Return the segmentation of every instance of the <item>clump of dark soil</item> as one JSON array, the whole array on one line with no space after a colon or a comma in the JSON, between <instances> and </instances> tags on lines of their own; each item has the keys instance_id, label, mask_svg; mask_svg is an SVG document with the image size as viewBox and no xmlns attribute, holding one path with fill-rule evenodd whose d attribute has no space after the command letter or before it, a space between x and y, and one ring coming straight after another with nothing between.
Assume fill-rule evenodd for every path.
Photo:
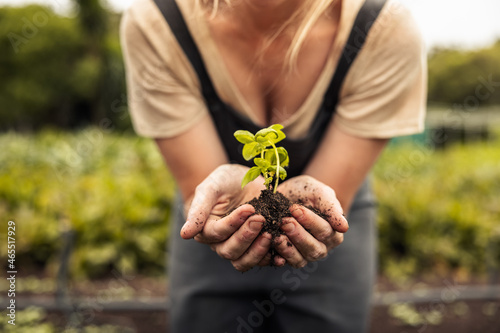
<instances>
[{"instance_id":1,"label":"clump of dark soil","mask_svg":"<svg viewBox=\"0 0 500 333\"><path fill-rule=\"evenodd\" d=\"M249 203L255 208L256 214L262 215L266 221L261 232L261 233L268 232L275 238L283 233L280 228L283 217L290 217L292 216L289 209L292 204L293 203L280 192L273 193L272 190L267 189L261 191L260 197L252 199Z\"/></svg>"},{"instance_id":2,"label":"clump of dark soil","mask_svg":"<svg viewBox=\"0 0 500 333\"><path fill-rule=\"evenodd\" d=\"M260 234L267 232L271 234L272 238L272 245L270 250L271 258L271 265L273 265L276 254L276 250L274 248L274 239L284 233L280 228L282 224L282 219L285 217L293 217L290 211L290 207L295 203L291 201L279 192L273 193L273 190L266 189L261 191L260 197L255 198L248 202L250 204L255 208L255 213L263 216L266 220ZM309 209L327 221L330 216L316 209L309 205L304 206ZM299 204L304 205L303 201L299 200ZM293 246L289 241L287 246Z\"/></svg>"},{"instance_id":3,"label":"clump of dark soil","mask_svg":"<svg viewBox=\"0 0 500 333\"><path fill-rule=\"evenodd\" d=\"M271 234L272 238L272 245L270 250L271 258L271 265L274 265L274 258L276 255L276 251L274 248L274 239L284 233L280 228L282 224L282 219L285 217L291 217L292 215L289 208L293 203L280 192L273 193L273 190L266 189L261 191L260 197L255 198L248 202L250 204L255 208L255 213L261 215L265 218L265 222L261 231L261 233L267 232ZM292 243L288 243L290 247Z\"/></svg>"}]
</instances>

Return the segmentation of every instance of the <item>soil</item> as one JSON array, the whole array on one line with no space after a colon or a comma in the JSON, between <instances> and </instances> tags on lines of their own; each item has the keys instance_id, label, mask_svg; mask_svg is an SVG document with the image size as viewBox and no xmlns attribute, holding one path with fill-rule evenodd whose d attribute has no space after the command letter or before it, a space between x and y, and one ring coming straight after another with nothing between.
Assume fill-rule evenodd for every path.
<instances>
[{"instance_id":1,"label":"soil","mask_svg":"<svg viewBox=\"0 0 500 333\"><path fill-rule=\"evenodd\" d=\"M277 253L274 247L274 239L284 233L280 228L282 224L282 219L285 217L292 217L291 213L289 209L292 204L293 203L280 192L273 193L273 190L265 189L267 190L262 190L260 196L251 200L248 203L252 205L255 209L256 214L262 215L265 219L265 222L261 231L261 233L267 232L271 234L272 239L270 252L271 256L271 265L274 265L274 259ZM292 243L288 243L290 247Z\"/></svg>"},{"instance_id":2,"label":"soil","mask_svg":"<svg viewBox=\"0 0 500 333\"><path fill-rule=\"evenodd\" d=\"M266 221L261 232L261 233L268 232L272 235L273 239L284 233L280 229L283 217L292 217L289 209L292 204L292 202L281 193L279 192L274 193L270 190L267 189L262 191L259 197L252 199L249 203L255 208L256 214L262 215Z\"/></svg>"},{"instance_id":3,"label":"soil","mask_svg":"<svg viewBox=\"0 0 500 333\"><path fill-rule=\"evenodd\" d=\"M262 215L266 221L261 231L261 233L267 232L271 234L273 240L272 244L274 244L274 239L284 233L280 228L282 224L282 219L285 217L292 217L290 210L290 208L294 203L287 198L280 192L273 193L273 190L265 189L267 190L262 190L260 196L251 200L248 203L252 205L255 209L256 214ZM311 206L305 206L314 212L318 215L326 219L329 217ZM274 262L274 259L276 252L273 246L270 251L271 255L271 266ZM286 245L293 246L289 241ZM298 202L297 203L302 204L302 202Z\"/></svg>"}]
</instances>

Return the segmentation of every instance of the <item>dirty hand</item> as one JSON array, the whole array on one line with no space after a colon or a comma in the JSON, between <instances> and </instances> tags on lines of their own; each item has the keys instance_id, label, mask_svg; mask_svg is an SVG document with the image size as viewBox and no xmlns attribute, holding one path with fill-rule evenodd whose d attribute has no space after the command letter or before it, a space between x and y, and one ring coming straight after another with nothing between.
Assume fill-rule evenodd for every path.
<instances>
[{"instance_id":1,"label":"dirty hand","mask_svg":"<svg viewBox=\"0 0 500 333\"><path fill-rule=\"evenodd\" d=\"M308 176L299 176L290 179L280 185L277 190L293 202L298 202L302 204L293 204L290 208L292 216L284 218L281 228L284 234L275 239L275 249L291 266L297 268L305 266L309 262L319 260L327 256L329 251L343 242L343 235L348 229L348 223L343 214L342 208L333 189L312 177ZM310 206L326 215L324 219L305 206Z\"/></svg>"},{"instance_id":2,"label":"dirty hand","mask_svg":"<svg viewBox=\"0 0 500 333\"><path fill-rule=\"evenodd\" d=\"M239 165L232 165L226 164L217 168L201 183L197 187L186 215L187 220L181 231L181 236L185 239L193 238L200 243L209 244L213 250L217 252L219 256L230 261L237 270L246 271L257 265L268 265L270 260L268 253L271 246L271 235L267 233L259 234L265 221L261 215L253 215L255 211L252 205L243 204L260 195L260 191L264 189L263 182L258 181L249 183L242 190L241 180L249 168Z\"/></svg>"}]
</instances>

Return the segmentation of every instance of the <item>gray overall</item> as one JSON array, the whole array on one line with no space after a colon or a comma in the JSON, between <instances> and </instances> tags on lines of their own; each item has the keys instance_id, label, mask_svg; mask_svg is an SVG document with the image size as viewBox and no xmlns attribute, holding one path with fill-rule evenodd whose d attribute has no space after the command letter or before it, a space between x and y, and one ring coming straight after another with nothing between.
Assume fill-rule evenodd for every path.
<instances>
[{"instance_id":1,"label":"gray overall","mask_svg":"<svg viewBox=\"0 0 500 333\"><path fill-rule=\"evenodd\" d=\"M333 250L325 260L310 263L302 269L268 267L255 269L242 274L233 268L230 262L221 258L206 245L180 238L179 231L186 219L182 214L182 202L177 200L171 222L171 237L169 245L168 272L171 307L170 315L171 333L243 333L262 332L285 333L321 332L348 333L365 332L368 328L370 301L375 275L376 255L375 203L367 179L358 191L351 209L347 215L350 227L341 245ZM299 140L284 139L283 146L288 150L293 166L287 170L289 178L300 174L320 143L335 110L341 85L348 70L362 46L370 29L386 0L366 0L357 17L340 61L311 128L306 136ZM255 133L259 128L223 102L216 93L198 50L174 0L155 0L177 39L198 75L205 100L231 162L249 165L241 156L241 147L231 134L238 129L246 129Z\"/></svg>"}]
</instances>

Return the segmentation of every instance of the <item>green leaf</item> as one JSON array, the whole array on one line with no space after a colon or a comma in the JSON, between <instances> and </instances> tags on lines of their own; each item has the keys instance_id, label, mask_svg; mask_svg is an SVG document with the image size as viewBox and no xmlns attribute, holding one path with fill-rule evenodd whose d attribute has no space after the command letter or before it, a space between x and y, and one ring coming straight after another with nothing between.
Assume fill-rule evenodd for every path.
<instances>
[{"instance_id":1,"label":"green leaf","mask_svg":"<svg viewBox=\"0 0 500 333\"><path fill-rule=\"evenodd\" d=\"M282 180L285 180L287 176L287 174L286 170L282 167L280 167L280 171L279 176Z\"/></svg>"},{"instance_id":2,"label":"green leaf","mask_svg":"<svg viewBox=\"0 0 500 333\"><path fill-rule=\"evenodd\" d=\"M272 149L268 149L264 150L264 159L268 161L270 165L276 164L276 161L274 149L270 148Z\"/></svg>"},{"instance_id":3,"label":"green leaf","mask_svg":"<svg viewBox=\"0 0 500 333\"><path fill-rule=\"evenodd\" d=\"M285 148L282 147L278 147L277 149L280 160L280 165L283 167L285 167L289 165L289 158L288 153Z\"/></svg>"},{"instance_id":4,"label":"green leaf","mask_svg":"<svg viewBox=\"0 0 500 333\"><path fill-rule=\"evenodd\" d=\"M277 133L278 134L277 138L271 140L275 144L279 142L285 138L287 138L286 137L285 133L280 129L283 129L283 125L279 124L273 124L275 125L271 125L270 128L274 129Z\"/></svg>"},{"instance_id":5,"label":"green leaf","mask_svg":"<svg viewBox=\"0 0 500 333\"><path fill-rule=\"evenodd\" d=\"M250 142L252 143L245 144L242 151L242 154L245 160L249 160L261 153L264 148L260 143L256 142Z\"/></svg>"},{"instance_id":6,"label":"green leaf","mask_svg":"<svg viewBox=\"0 0 500 333\"><path fill-rule=\"evenodd\" d=\"M280 174L279 175L280 179L284 180L287 176L287 174L286 170L282 167L280 167L279 170L280 170ZM276 170L277 170L276 166L272 166L268 168L269 174L270 172L273 176L276 175Z\"/></svg>"},{"instance_id":7,"label":"green leaf","mask_svg":"<svg viewBox=\"0 0 500 333\"><path fill-rule=\"evenodd\" d=\"M284 127L283 125L279 124L274 124L269 127L270 128L271 128L277 131L279 131L283 129Z\"/></svg>"},{"instance_id":8,"label":"green leaf","mask_svg":"<svg viewBox=\"0 0 500 333\"><path fill-rule=\"evenodd\" d=\"M272 182L273 178L272 177L268 177L267 179L266 177L264 184L266 187L267 188L269 188L269 186Z\"/></svg>"},{"instance_id":9,"label":"green leaf","mask_svg":"<svg viewBox=\"0 0 500 333\"><path fill-rule=\"evenodd\" d=\"M254 161L255 164L259 167L265 170L266 169L272 164L267 160L262 158L255 158Z\"/></svg>"},{"instance_id":10,"label":"green leaf","mask_svg":"<svg viewBox=\"0 0 500 333\"><path fill-rule=\"evenodd\" d=\"M259 130L255 135L255 140L261 143L265 143L269 146L268 141L274 142L278 137L278 132L275 130L271 128L266 128Z\"/></svg>"},{"instance_id":11,"label":"green leaf","mask_svg":"<svg viewBox=\"0 0 500 333\"><path fill-rule=\"evenodd\" d=\"M285 148L281 147L277 148L280 161L280 166L285 167L289 165L289 159L288 154ZM272 165L276 165L277 163L276 155L274 149L269 149L265 150L264 158Z\"/></svg>"},{"instance_id":12,"label":"green leaf","mask_svg":"<svg viewBox=\"0 0 500 333\"><path fill-rule=\"evenodd\" d=\"M243 188L245 186L250 182L254 180L259 176L261 172L261 168L257 167L253 167L249 169L245 175L242 181L241 187Z\"/></svg>"},{"instance_id":13,"label":"green leaf","mask_svg":"<svg viewBox=\"0 0 500 333\"><path fill-rule=\"evenodd\" d=\"M241 143L246 144L253 142L255 142L255 137L251 132L244 130L237 130L234 134L235 138Z\"/></svg>"}]
</instances>

